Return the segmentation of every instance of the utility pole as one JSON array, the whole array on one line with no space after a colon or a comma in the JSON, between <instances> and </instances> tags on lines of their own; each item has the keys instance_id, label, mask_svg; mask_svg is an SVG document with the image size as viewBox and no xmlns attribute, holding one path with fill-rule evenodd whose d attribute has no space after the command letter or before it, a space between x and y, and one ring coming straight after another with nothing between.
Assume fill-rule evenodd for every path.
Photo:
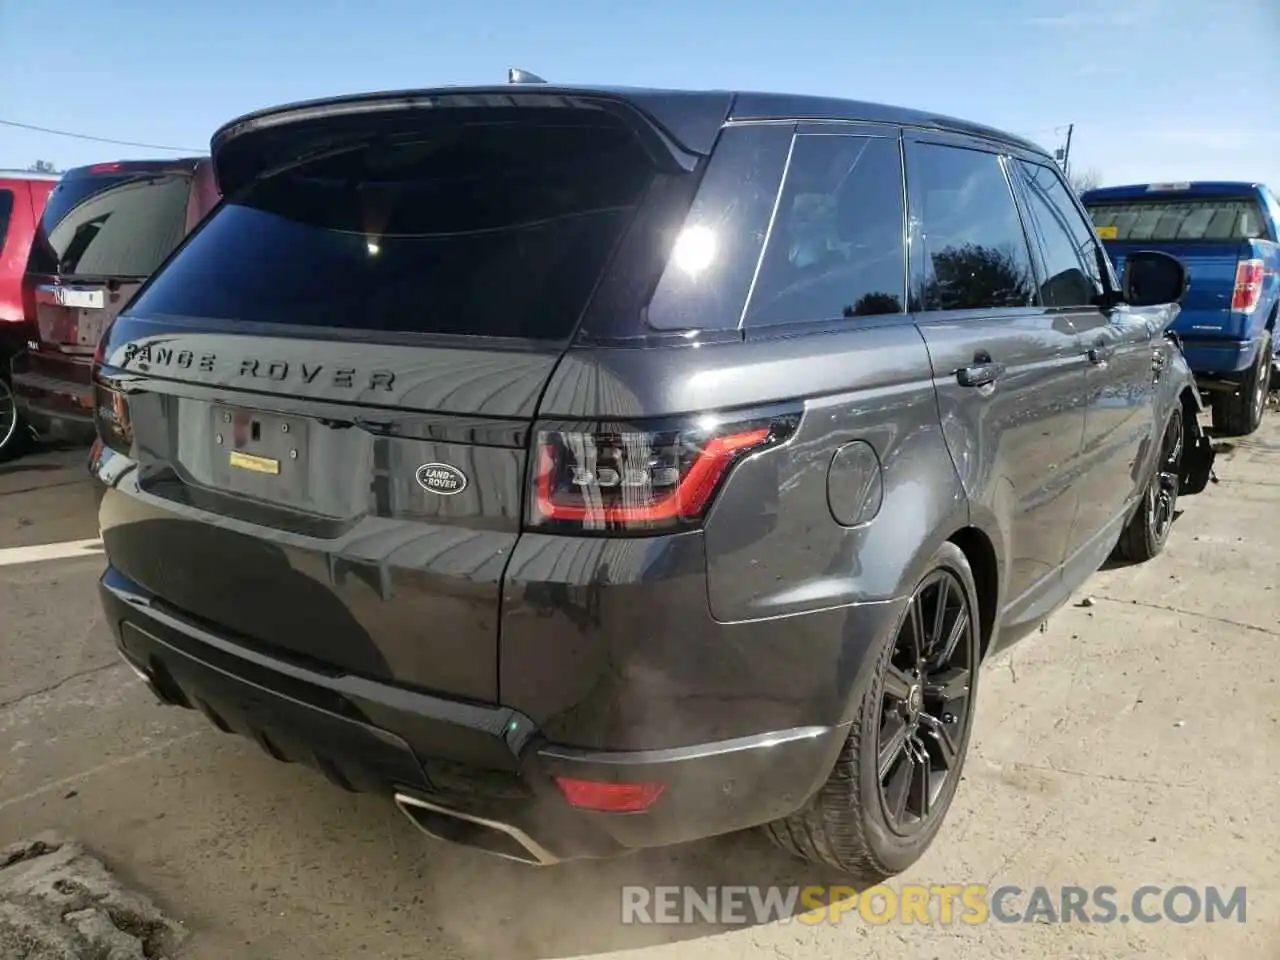
<instances>
[{"instance_id":1,"label":"utility pole","mask_svg":"<svg viewBox=\"0 0 1280 960\"><path fill-rule=\"evenodd\" d=\"M1063 172L1064 176L1069 176L1069 154L1074 123L1068 125L1066 140L1063 156Z\"/></svg>"}]
</instances>

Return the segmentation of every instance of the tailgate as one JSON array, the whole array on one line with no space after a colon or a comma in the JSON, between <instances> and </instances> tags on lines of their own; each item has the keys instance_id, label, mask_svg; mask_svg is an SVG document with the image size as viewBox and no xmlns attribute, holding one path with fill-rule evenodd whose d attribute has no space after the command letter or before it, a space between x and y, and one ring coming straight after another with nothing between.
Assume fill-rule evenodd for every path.
<instances>
[{"instance_id":1,"label":"tailgate","mask_svg":"<svg viewBox=\"0 0 1280 960\"><path fill-rule=\"evenodd\" d=\"M107 495L102 508L103 537L111 564L176 610L235 638L330 669L482 701L496 702L503 572L519 534L528 473L529 436L542 392L602 281L634 282L625 272L606 270L616 249L629 243L656 175L651 155L615 117L598 111L503 109L490 121L485 111L408 116L391 127L379 111L376 136L350 124L314 158L281 167L281 129L274 127L272 170L249 175L152 280L110 330L103 344L99 428L138 461L134 496Z\"/></svg>"},{"instance_id":2,"label":"tailgate","mask_svg":"<svg viewBox=\"0 0 1280 960\"><path fill-rule=\"evenodd\" d=\"M1141 250L1157 250L1179 258L1188 270L1189 284L1181 312L1171 329L1185 337L1214 336L1232 337L1238 335L1231 308L1235 285L1237 264L1241 258L1247 256L1250 249L1248 242L1163 244L1155 243L1117 243L1104 241L1119 276L1123 276L1124 262L1129 254Z\"/></svg>"},{"instance_id":3,"label":"tailgate","mask_svg":"<svg viewBox=\"0 0 1280 960\"><path fill-rule=\"evenodd\" d=\"M519 533L526 465L527 423L559 354L557 350L503 352L318 343L274 338L155 332L157 325L125 317L113 328L111 357L101 376L110 383L141 374L127 400L138 460L136 500L107 499L102 514L104 540L112 565L182 614L213 625L225 634L323 667L481 700L495 700L497 623L502 573Z\"/></svg>"},{"instance_id":4,"label":"tailgate","mask_svg":"<svg viewBox=\"0 0 1280 960\"><path fill-rule=\"evenodd\" d=\"M1189 185L1156 185L1149 186L1143 194L1127 197L1102 197L1086 202L1090 215L1119 275L1129 254L1141 250L1156 250L1179 258L1188 269L1189 285L1181 314L1171 329L1187 337L1219 337L1235 339L1243 335L1243 318L1231 311L1238 262L1250 255L1251 239L1262 235L1264 222L1256 197L1195 190Z\"/></svg>"},{"instance_id":5,"label":"tailgate","mask_svg":"<svg viewBox=\"0 0 1280 960\"><path fill-rule=\"evenodd\" d=\"M26 282L33 288L36 332L43 347L59 352L91 356L103 331L145 279L181 240L185 227L191 177L187 173L123 169L115 163L82 169L64 178L50 194L31 250Z\"/></svg>"},{"instance_id":6,"label":"tailgate","mask_svg":"<svg viewBox=\"0 0 1280 960\"><path fill-rule=\"evenodd\" d=\"M59 282L56 278L34 277L37 281L34 288L37 333L42 347L67 354L91 357L102 334L121 307L138 288L139 282Z\"/></svg>"}]
</instances>

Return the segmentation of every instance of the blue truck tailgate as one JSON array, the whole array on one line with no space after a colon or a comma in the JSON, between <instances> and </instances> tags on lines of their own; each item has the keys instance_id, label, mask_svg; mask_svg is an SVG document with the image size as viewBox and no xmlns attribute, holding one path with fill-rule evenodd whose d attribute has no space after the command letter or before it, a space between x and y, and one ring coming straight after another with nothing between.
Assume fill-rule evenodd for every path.
<instances>
[{"instance_id":1,"label":"blue truck tailgate","mask_svg":"<svg viewBox=\"0 0 1280 960\"><path fill-rule=\"evenodd\" d=\"M1180 243L1175 246L1140 242L1103 241L1118 274L1122 275L1125 261L1130 253L1141 250L1159 249L1177 256L1188 270L1189 284L1182 311L1172 329L1181 335L1190 338L1208 336L1242 339L1247 316L1231 310L1238 264L1252 256L1252 245L1247 241L1235 243Z\"/></svg>"},{"instance_id":2,"label":"blue truck tailgate","mask_svg":"<svg viewBox=\"0 0 1280 960\"><path fill-rule=\"evenodd\" d=\"M1239 377L1256 365L1260 348L1271 346L1267 329L1274 315L1280 259L1274 201L1263 186L1256 184L1213 181L1172 184L1139 184L1088 191L1081 198L1117 271L1122 276L1126 259L1137 250L1156 250L1179 258L1188 270L1189 286L1180 315L1172 329L1183 338L1186 358L1198 377Z\"/></svg>"}]
</instances>

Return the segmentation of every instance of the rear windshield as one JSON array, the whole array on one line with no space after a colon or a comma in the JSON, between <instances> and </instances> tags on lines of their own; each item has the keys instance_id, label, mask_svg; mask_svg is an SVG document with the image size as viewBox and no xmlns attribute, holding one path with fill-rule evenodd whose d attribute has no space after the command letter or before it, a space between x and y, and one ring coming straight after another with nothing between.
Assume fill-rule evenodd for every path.
<instances>
[{"instance_id":1,"label":"rear windshield","mask_svg":"<svg viewBox=\"0 0 1280 960\"><path fill-rule=\"evenodd\" d=\"M38 234L32 248L28 269L38 273L76 276L146 278L181 241L185 228L190 177L182 174L127 174L77 176L61 180L49 195Z\"/></svg>"},{"instance_id":2,"label":"rear windshield","mask_svg":"<svg viewBox=\"0 0 1280 960\"><path fill-rule=\"evenodd\" d=\"M619 128L581 122L453 124L394 141L366 142L266 178L225 203L135 301L133 312L334 328L561 340L571 335L617 241L626 229L652 178L651 164L629 135Z\"/></svg>"},{"instance_id":3,"label":"rear windshield","mask_svg":"<svg viewBox=\"0 0 1280 960\"><path fill-rule=\"evenodd\" d=\"M1173 242L1182 241L1237 241L1264 237L1263 221L1257 203L1250 199L1211 199L1147 200L1130 202L1090 204L1089 211L1102 240Z\"/></svg>"}]
</instances>

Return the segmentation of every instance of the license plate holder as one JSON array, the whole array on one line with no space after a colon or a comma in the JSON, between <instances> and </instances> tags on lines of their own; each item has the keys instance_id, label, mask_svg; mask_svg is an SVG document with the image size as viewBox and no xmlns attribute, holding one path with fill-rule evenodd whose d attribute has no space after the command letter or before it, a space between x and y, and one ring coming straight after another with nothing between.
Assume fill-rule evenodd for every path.
<instances>
[{"instance_id":1,"label":"license plate holder","mask_svg":"<svg viewBox=\"0 0 1280 960\"><path fill-rule=\"evenodd\" d=\"M104 327L104 318L101 311L95 310L79 310L74 321L74 328L75 344L79 346L96 348Z\"/></svg>"},{"instance_id":2,"label":"license plate holder","mask_svg":"<svg viewBox=\"0 0 1280 960\"><path fill-rule=\"evenodd\" d=\"M307 504L307 483L309 459L309 424L305 419L241 408L214 406L212 430L215 447L213 455L213 478L216 485L227 492L260 500L301 508Z\"/></svg>"}]
</instances>

